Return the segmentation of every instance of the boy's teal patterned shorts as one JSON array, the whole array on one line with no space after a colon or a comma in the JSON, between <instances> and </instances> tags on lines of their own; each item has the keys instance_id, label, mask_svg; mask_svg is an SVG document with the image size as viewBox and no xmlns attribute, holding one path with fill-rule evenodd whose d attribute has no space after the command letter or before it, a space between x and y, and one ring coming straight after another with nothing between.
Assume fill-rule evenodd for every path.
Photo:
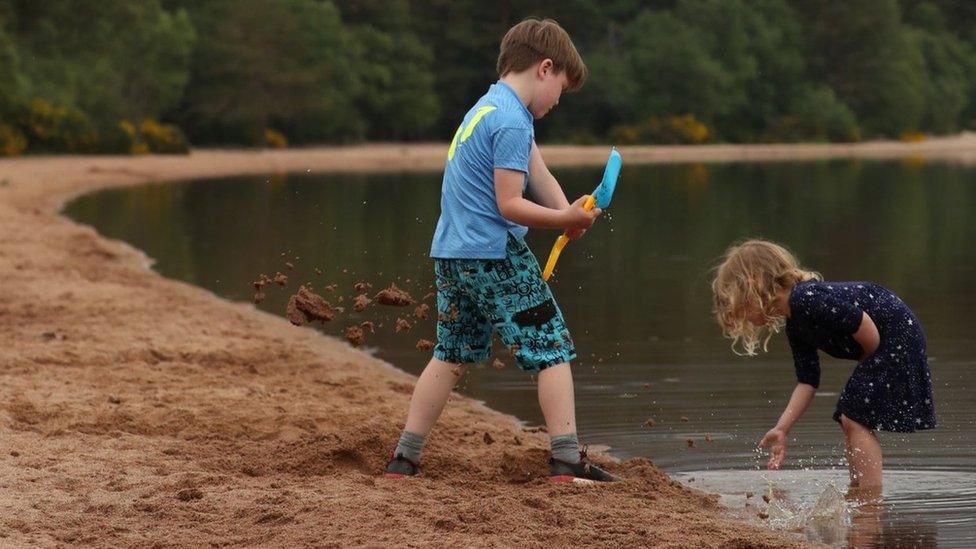
<instances>
[{"instance_id":1,"label":"boy's teal patterned shorts","mask_svg":"<svg viewBox=\"0 0 976 549\"><path fill-rule=\"evenodd\" d=\"M560 311L547 284L542 278L538 261L524 242L509 235L505 259L435 259L438 316L437 329L438 342L433 355L443 361L453 363L473 363L486 361L490 355L493 332L497 332L503 343L516 359L519 368L526 372L536 373L548 367L576 359L575 347Z\"/></svg>"}]
</instances>

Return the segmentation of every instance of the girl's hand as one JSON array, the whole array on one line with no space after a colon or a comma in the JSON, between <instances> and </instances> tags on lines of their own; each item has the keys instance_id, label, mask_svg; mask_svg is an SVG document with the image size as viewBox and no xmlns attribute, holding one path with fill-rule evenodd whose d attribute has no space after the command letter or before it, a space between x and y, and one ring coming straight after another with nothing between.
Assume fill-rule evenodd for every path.
<instances>
[{"instance_id":1,"label":"girl's hand","mask_svg":"<svg viewBox=\"0 0 976 549\"><path fill-rule=\"evenodd\" d=\"M589 229L593 224L595 220L603 211L599 208L595 207L589 211L584 210L583 206L588 198L588 195L584 195L563 211L563 228L570 231L583 229L582 230Z\"/></svg>"},{"instance_id":2,"label":"girl's hand","mask_svg":"<svg viewBox=\"0 0 976 549\"><path fill-rule=\"evenodd\" d=\"M785 458L787 445L785 432L777 428L773 428L765 434L758 444L758 447L763 448L769 447L770 451L770 457L767 463L767 468L772 469L779 469L781 464Z\"/></svg>"}]
</instances>

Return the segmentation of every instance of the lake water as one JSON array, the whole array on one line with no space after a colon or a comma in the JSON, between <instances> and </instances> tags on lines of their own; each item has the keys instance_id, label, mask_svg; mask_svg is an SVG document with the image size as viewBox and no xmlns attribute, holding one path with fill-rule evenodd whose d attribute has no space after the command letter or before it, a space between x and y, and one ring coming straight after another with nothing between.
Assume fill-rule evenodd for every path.
<instances>
[{"instance_id":1,"label":"lake water","mask_svg":"<svg viewBox=\"0 0 976 549\"><path fill-rule=\"evenodd\" d=\"M814 539L861 546L976 546L976 395L972 392L976 325L976 169L946 163L850 161L627 166L626 159L613 205L584 238L567 246L551 284L582 356L574 365L579 429L585 443L609 445L618 457L645 456L691 484L724 494L731 504L774 485L796 505L810 505L832 479L846 487L842 432L830 417L840 389L855 364L824 358L822 391L791 435L787 470L766 473L754 444L775 422L795 382L786 336L774 337L767 355L748 359L733 355L710 315L710 269L730 242L759 235L788 244L805 263L831 280L871 280L893 289L915 310L927 333L940 429L908 435L880 434L886 462L886 502L870 520L847 520L840 534L807 533ZM77 199L66 208L67 215L146 251L162 275L197 284L231 300L251 300L251 282L261 273L287 272L292 280L287 289L270 288L260 308L283 315L286 298L299 282L309 281L329 299L354 296L353 283L371 282L375 291L395 281L419 298L431 290L432 272L427 253L439 210L440 173L392 175L283 175L235 178L107 190ZM337 336L352 321L384 322L366 344L378 356L409 372L419 373L430 353L414 349L418 338L434 339L434 315L402 334L393 333L394 320L411 311L372 307L360 314L350 309L322 331ZM476 367L462 380L461 391L532 424L541 423L533 382L504 355L508 368ZM571 199L591 190L602 173L601 168L554 170ZM543 262L556 232L530 231L529 243ZM334 295L322 289L332 283L339 285Z\"/></svg>"}]
</instances>

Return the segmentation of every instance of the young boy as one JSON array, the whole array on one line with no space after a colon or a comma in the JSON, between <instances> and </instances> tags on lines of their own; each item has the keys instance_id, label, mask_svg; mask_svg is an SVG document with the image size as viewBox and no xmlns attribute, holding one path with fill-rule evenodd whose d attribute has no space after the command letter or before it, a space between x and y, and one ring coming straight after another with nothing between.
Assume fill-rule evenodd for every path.
<instances>
[{"instance_id":1,"label":"young boy","mask_svg":"<svg viewBox=\"0 0 976 549\"><path fill-rule=\"evenodd\" d=\"M578 238L591 226L601 210L584 211L585 195L571 205L556 180L548 170L534 141L533 118L541 118L558 103L562 91L579 89L588 72L568 34L555 21L529 18L510 29L502 40L497 66L500 77L466 114L450 145L442 186L441 211L430 254L434 258L438 308L437 347L415 386L404 430L385 471L388 478L417 475L424 441L466 365L489 359L493 331L498 333L522 371L538 375L539 400L551 440L550 479L555 482L614 481L614 476L591 464L580 450L576 429L573 383L569 362L577 356L564 320L542 275L537 261L522 239L530 227L568 230L571 238ZM527 186L536 202L522 198Z\"/></svg>"}]
</instances>

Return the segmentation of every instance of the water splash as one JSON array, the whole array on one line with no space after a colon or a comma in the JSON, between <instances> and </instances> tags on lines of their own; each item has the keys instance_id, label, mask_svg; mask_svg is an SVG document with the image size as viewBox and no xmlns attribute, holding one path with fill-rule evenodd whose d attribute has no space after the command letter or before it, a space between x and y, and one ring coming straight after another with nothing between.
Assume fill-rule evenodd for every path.
<instances>
[{"instance_id":1,"label":"water splash","mask_svg":"<svg viewBox=\"0 0 976 549\"><path fill-rule=\"evenodd\" d=\"M811 506L792 502L787 495L787 491L779 487L766 475L761 475L767 486L763 498L767 505L758 512L759 517L767 520L772 527L798 532L804 532L808 539L829 544L843 543L851 524L853 506L846 501L844 494L833 482L827 481L822 483L822 489L820 494Z\"/></svg>"}]
</instances>

